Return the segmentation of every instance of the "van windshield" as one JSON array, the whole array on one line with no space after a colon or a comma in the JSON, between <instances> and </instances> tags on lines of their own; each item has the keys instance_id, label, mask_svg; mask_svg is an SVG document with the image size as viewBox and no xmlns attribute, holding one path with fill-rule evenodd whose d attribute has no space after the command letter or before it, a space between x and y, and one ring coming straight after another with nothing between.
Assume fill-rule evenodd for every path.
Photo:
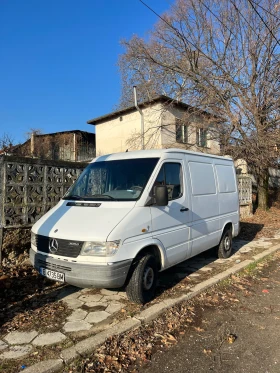
<instances>
[{"instance_id":1,"label":"van windshield","mask_svg":"<svg viewBox=\"0 0 280 373\"><path fill-rule=\"evenodd\" d=\"M142 158L138 159L130 159L107 161L95 162L86 167L77 180L64 196L63 199L70 200L115 200L120 201L122 200L131 201L139 199L157 163L160 158Z\"/></svg>"}]
</instances>

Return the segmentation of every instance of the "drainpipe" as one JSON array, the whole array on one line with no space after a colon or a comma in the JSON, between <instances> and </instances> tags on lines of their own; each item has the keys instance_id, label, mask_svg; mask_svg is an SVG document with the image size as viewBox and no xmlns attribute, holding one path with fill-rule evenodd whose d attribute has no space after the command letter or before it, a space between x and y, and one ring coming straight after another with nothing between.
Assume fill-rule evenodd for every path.
<instances>
[{"instance_id":1,"label":"drainpipe","mask_svg":"<svg viewBox=\"0 0 280 373\"><path fill-rule=\"evenodd\" d=\"M141 116L141 147L143 151L145 149L144 140L144 116L142 111L139 107L137 101L137 95L136 86L133 86L134 93L134 97L135 105L136 109L137 109Z\"/></svg>"}]
</instances>

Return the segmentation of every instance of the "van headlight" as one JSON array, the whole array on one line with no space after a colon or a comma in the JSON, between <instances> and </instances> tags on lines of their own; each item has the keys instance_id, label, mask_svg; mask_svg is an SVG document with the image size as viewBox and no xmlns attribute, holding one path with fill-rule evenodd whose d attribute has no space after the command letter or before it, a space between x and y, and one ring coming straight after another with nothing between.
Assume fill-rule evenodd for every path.
<instances>
[{"instance_id":1,"label":"van headlight","mask_svg":"<svg viewBox=\"0 0 280 373\"><path fill-rule=\"evenodd\" d=\"M120 240L116 240L118 241L105 242L101 242L89 241L84 242L80 255L87 256L99 256L104 257L111 256L115 255L118 250L120 244Z\"/></svg>"},{"instance_id":2,"label":"van headlight","mask_svg":"<svg viewBox=\"0 0 280 373\"><path fill-rule=\"evenodd\" d=\"M36 234L31 231L31 244L35 246L36 247L37 247L36 236Z\"/></svg>"}]
</instances>

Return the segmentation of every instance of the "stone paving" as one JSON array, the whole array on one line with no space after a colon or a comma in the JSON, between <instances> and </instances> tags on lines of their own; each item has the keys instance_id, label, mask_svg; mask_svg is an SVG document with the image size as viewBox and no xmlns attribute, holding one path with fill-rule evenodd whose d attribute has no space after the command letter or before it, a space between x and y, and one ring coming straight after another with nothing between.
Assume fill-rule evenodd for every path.
<instances>
[{"instance_id":1,"label":"stone paving","mask_svg":"<svg viewBox=\"0 0 280 373\"><path fill-rule=\"evenodd\" d=\"M72 311L71 315L66 317L61 329L51 333L40 333L36 330L32 330L28 332L22 332L14 331L9 333L0 340L0 359L15 359L26 357L39 347L60 344L68 341L71 342L72 338L75 333L85 333L81 335L86 337L99 330L105 329L117 324L119 313L125 310L129 306L129 302L124 291L116 291L104 289L79 289L72 286L67 286L60 291L57 300L59 302L65 302ZM277 243L276 239L280 240L280 232L274 236L274 239L261 239L249 242L237 239L234 240L233 246L234 254L228 259L215 259L206 253L190 259L160 274L159 283L167 288L174 286L174 278L176 278L178 283L186 278L195 286L207 278L211 278L212 274L221 272L233 265L247 259L249 255L262 251ZM153 302L156 306L157 299Z\"/></svg>"}]
</instances>

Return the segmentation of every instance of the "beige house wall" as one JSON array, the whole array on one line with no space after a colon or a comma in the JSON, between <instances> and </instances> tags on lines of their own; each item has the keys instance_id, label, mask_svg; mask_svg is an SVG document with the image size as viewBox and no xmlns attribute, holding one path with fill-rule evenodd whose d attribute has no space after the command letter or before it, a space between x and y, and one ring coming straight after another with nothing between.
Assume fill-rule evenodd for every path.
<instances>
[{"instance_id":1,"label":"beige house wall","mask_svg":"<svg viewBox=\"0 0 280 373\"><path fill-rule=\"evenodd\" d=\"M100 124L96 125L96 156L101 155L118 152L123 152L127 150L141 150L141 118L140 113L137 111L132 113L124 115ZM161 110L161 104L152 106L152 108L146 108L142 110L144 115L144 133L145 149L155 149L161 147L161 133L160 129L161 117L159 114Z\"/></svg>"},{"instance_id":2,"label":"beige house wall","mask_svg":"<svg viewBox=\"0 0 280 373\"><path fill-rule=\"evenodd\" d=\"M208 131L207 139L207 143L206 147L201 147L196 144L197 138L196 130L199 125L206 128L210 124L205 120L203 116L193 113L187 113L182 109L172 107L167 109L162 115L162 148L168 148L172 147L202 152L210 154L220 154L220 147L219 143L216 138L215 140L214 131ZM188 143L186 144L176 142L176 119L180 119L188 125Z\"/></svg>"},{"instance_id":3,"label":"beige house wall","mask_svg":"<svg viewBox=\"0 0 280 373\"><path fill-rule=\"evenodd\" d=\"M166 108L160 103L147 108L142 109L144 116L144 137L145 149L149 149L168 148L172 147L197 151L213 154L220 154L220 147L218 141L212 138L211 134L209 131L206 147L200 147L196 145L196 129L198 124L205 125L203 117L192 113L187 115L185 110L174 107ZM141 150L141 117L138 111L121 116L103 123L96 125L96 156L101 155L118 152L137 150ZM176 143L176 118L188 122L189 144Z\"/></svg>"}]
</instances>

